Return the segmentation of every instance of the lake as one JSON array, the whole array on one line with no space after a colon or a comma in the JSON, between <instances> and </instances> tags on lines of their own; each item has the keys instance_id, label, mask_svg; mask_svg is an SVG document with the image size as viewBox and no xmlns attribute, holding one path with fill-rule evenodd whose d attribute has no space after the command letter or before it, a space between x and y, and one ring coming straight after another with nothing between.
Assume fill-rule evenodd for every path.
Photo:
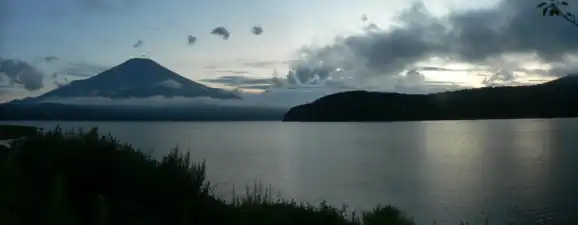
<instances>
[{"instance_id":1,"label":"lake","mask_svg":"<svg viewBox=\"0 0 578 225\"><path fill-rule=\"evenodd\" d=\"M244 192L244 187L259 182L272 187L274 191L284 197L315 203L325 200L336 207L346 203L353 210L364 210L380 204L392 204L404 210L418 222L428 224L449 222L457 225L461 220L482 224L486 215L491 223L539 221L558 217L577 220L578 215L574 213L578 207L578 177L575 173L578 163L578 119L526 119L519 120L451 121L375 123L293 123L269 122L0 122L4 124L20 124L51 128L58 124L65 128L98 126L102 132L109 132L124 142L130 143L157 157L166 154L169 149L176 146L188 151L198 160L206 159L209 180L216 185L217 192L223 196L230 196L234 186L237 193Z\"/></svg>"}]
</instances>

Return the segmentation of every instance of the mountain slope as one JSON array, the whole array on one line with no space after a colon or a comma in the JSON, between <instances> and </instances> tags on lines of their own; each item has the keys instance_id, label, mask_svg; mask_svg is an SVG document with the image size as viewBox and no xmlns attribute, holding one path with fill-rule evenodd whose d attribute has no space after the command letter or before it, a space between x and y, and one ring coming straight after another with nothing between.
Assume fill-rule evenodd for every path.
<instances>
[{"instance_id":1,"label":"mountain slope","mask_svg":"<svg viewBox=\"0 0 578 225\"><path fill-rule=\"evenodd\" d=\"M294 107L285 114L284 121L400 121L433 120L484 119L532 118L578 117L578 76L572 75L538 85L510 87L492 87L464 90L423 95L415 95L392 93L384 93L360 91L346 92L326 96L311 103Z\"/></svg>"},{"instance_id":2,"label":"mountain slope","mask_svg":"<svg viewBox=\"0 0 578 225\"><path fill-rule=\"evenodd\" d=\"M230 92L219 89L208 87L185 78L149 59L134 58L93 77L83 80L74 81L67 85L54 90L36 98L29 99L32 100L44 100L54 98L88 97L125 98L143 98L156 96L175 97L208 97L220 99L235 99L240 97Z\"/></svg>"}]
</instances>

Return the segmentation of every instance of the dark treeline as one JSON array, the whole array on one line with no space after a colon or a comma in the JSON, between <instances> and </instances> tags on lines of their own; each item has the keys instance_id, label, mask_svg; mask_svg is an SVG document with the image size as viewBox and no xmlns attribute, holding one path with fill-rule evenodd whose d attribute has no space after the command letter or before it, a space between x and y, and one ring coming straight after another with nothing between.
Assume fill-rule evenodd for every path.
<instances>
[{"instance_id":1,"label":"dark treeline","mask_svg":"<svg viewBox=\"0 0 578 225\"><path fill-rule=\"evenodd\" d=\"M415 95L392 93L385 93L358 91L340 93L324 97L312 103L298 106L291 109L284 117L284 121L404 121L429 120L497 119L524 118L543 118L574 117L578 116L578 76L571 75L539 85L510 87L490 87L422 95Z\"/></svg>"},{"instance_id":2,"label":"dark treeline","mask_svg":"<svg viewBox=\"0 0 578 225\"><path fill-rule=\"evenodd\" d=\"M56 104L22 104L8 103L0 105L0 120L59 120L82 121L272 121L270 120L278 121L282 119L286 109L247 107L217 106L173 107L149 107L127 106L87 106Z\"/></svg>"}]
</instances>

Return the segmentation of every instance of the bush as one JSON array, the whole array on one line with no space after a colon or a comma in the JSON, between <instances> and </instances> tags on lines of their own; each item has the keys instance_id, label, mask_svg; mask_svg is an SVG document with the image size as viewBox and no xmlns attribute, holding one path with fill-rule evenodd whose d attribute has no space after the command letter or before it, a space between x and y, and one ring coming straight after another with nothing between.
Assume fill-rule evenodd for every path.
<instances>
[{"instance_id":1,"label":"bush","mask_svg":"<svg viewBox=\"0 0 578 225\"><path fill-rule=\"evenodd\" d=\"M354 215L347 216L344 209L337 209L324 203L318 206L271 198L270 189L263 189L262 185L248 189L244 197L235 197L230 203L215 196L206 180L204 162L192 162L189 155L174 149L160 160L153 159L127 144L122 144L111 136L100 136L96 127L87 132L64 132L58 127L47 132L34 134L26 138L15 142L10 149L4 149L0 161L0 224L5 225L57 225L154 225L223 224L255 225L264 224L360 224L360 220L369 225L378 224L393 224L412 225L412 222L404 217L394 207L381 207L370 213L365 213L361 220Z\"/></svg>"}]
</instances>

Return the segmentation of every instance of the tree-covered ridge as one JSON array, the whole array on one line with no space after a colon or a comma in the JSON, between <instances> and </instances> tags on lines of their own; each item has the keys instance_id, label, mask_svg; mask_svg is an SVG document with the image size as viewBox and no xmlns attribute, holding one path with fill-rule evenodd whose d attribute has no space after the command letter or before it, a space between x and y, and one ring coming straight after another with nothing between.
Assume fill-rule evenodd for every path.
<instances>
[{"instance_id":1,"label":"tree-covered ridge","mask_svg":"<svg viewBox=\"0 0 578 225\"><path fill-rule=\"evenodd\" d=\"M416 95L393 93L385 93L358 91L339 93L321 98L312 103L294 107L284 116L284 121L399 121L432 120L490 119L576 117L578 114L578 76L571 75L542 84L529 86L503 87L489 87L423 95Z\"/></svg>"}]
</instances>

